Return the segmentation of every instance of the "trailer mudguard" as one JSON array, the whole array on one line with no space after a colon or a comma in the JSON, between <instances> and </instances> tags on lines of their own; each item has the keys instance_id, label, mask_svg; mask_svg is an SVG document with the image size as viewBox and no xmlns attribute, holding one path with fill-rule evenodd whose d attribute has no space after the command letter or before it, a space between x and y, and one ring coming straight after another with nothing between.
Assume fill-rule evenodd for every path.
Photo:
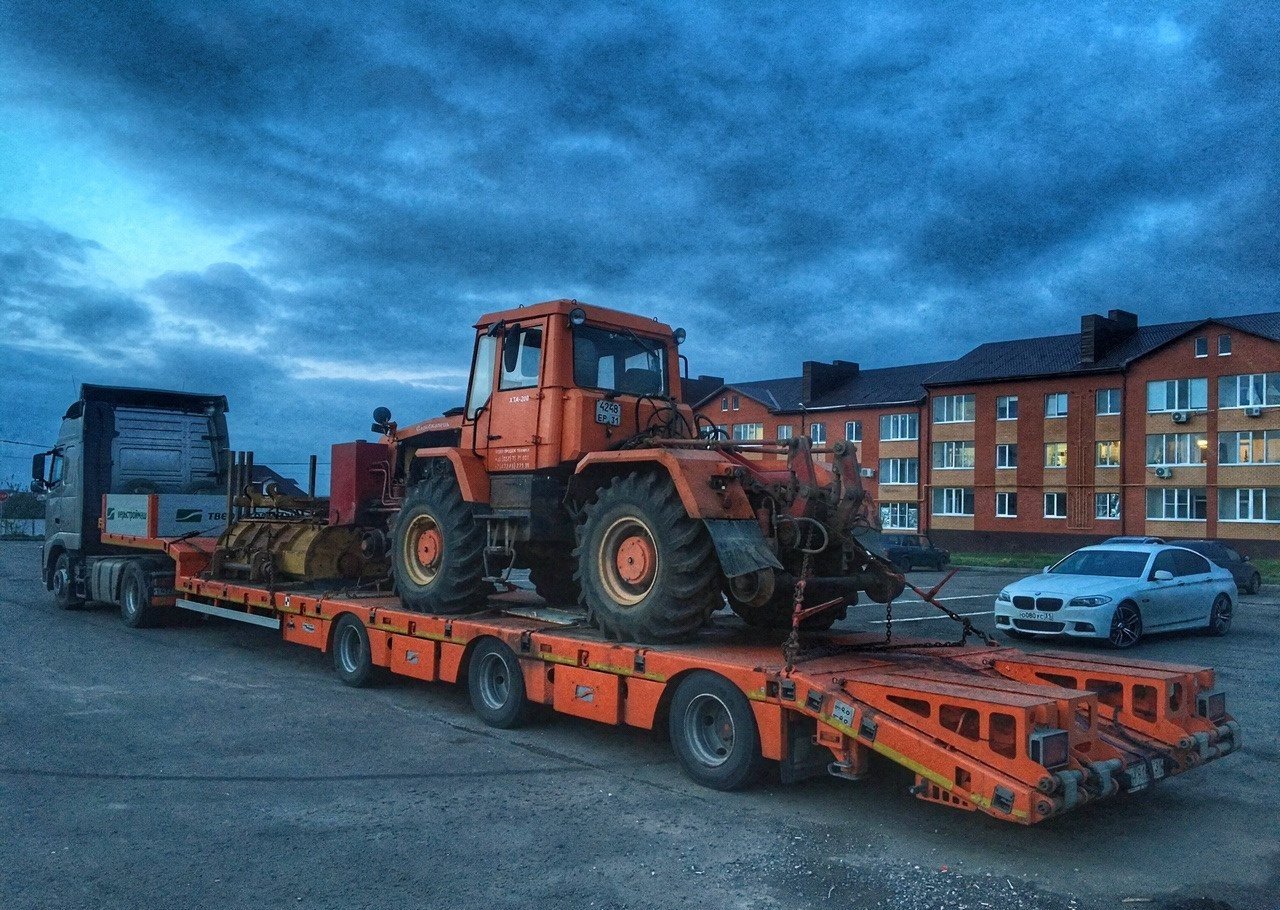
<instances>
[{"instance_id":1,"label":"trailer mudguard","mask_svg":"<svg viewBox=\"0 0 1280 910\"><path fill-rule=\"evenodd\" d=\"M754 520L705 519L704 523L711 535L723 573L727 577L732 578L767 568L783 569L782 565L768 545L758 522Z\"/></svg>"}]
</instances>

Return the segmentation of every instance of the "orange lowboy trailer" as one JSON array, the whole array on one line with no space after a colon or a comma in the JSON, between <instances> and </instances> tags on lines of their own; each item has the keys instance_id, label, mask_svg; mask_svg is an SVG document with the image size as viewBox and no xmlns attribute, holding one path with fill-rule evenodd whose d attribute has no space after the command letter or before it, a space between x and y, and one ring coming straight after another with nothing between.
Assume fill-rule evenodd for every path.
<instances>
[{"instance_id":1,"label":"orange lowboy trailer","mask_svg":"<svg viewBox=\"0 0 1280 910\"><path fill-rule=\"evenodd\" d=\"M461 616L437 616L405 611L395 596L276 589L205 579L215 540L103 535L114 546L168 553L177 567L172 593L157 590L153 605L179 607L280 629L282 639L330 653L344 682L363 685L372 667L430 682L468 682L478 714L494 726L515 726L531 704L599 722L650 729L668 723L680 763L695 780L725 789L726 775L707 772L739 759L744 768L730 783L741 785L754 777L765 759L779 762L784 782L824 772L856 780L865 774L872 751L915 772L917 797L1027 825L1049 819L1093 800L1136 791L1239 749L1241 735L1209 668L1054 652L1030 654L1011 648L965 646L874 650L882 635L824 633L809 637L807 651L788 669L776 636L740 625L736 620L715 621L694 643L647 646L610 642L594 629L564 624L563 613L499 595L487 611Z\"/></svg>"}]
</instances>

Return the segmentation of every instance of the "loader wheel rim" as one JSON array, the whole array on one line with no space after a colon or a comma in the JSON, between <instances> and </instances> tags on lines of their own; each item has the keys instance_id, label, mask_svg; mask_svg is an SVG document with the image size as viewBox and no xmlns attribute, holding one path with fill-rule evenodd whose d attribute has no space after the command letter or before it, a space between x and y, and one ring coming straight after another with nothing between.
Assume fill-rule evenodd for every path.
<instances>
[{"instance_id":1,"label":"loader wheel rim","mask_svg":"<svg viewBox=\"0 0 1280 910\"><path fill-rule=\"evenodd\" d=\"M657 548L652 534L643 522L633 517L623 517L614 522L605 532L599 552L599 574L606 592L613 601L622 607L631 607L642 601L652 591L657 573L658 561Z\"/></svg>"},{"instance_id":2,"label":"loader wheel rim","mask_svg":"<svg viewBox=\"0 0 1280 910\"><path fill-rule=\"evenodd\" d=\"M411 519L404 541L403 563L412 582L420 586L429 584L434 581L439 572L444 550L444 538L435 519L430 514L420 514Z\"/></svg>"},{"instance_id":3,"label":"loader wheel rim","mask_svg":"<svg viewBox=\"0 0 1280 910\"><path fill-rule=\"evenodd\" d=\"M692 699L685 711L683 723L685 740L693 756L698 763L708 767L718 767L728 761L736 741L736 731L732 715L727 705L715 695L706 692Z\"/></svg>"},{"instance_id":4,"label":"loader wheel rim","mask_svg":"<svg viewBox=\"0 0 1280 910\"><path fill-rule=\"evenodd\" d=\"M479 676L479 693L486 706L494 710L500 710L506 706L510 698L511 690L510 671L506 663L500 655L495 653L488 653L483 656Z\"/></svg>"}]
</instances>

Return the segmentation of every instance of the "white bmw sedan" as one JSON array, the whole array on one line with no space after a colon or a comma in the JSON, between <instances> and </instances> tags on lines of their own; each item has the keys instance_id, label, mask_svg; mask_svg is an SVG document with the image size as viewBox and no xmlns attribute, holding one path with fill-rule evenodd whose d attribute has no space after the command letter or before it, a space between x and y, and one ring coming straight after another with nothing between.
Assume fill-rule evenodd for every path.
<instances>
[{"instance_id":1,"label":"white bmw sedan","mask_svg":"<svg viewBox=\"0 0 1280 910\"><path fill-rule=\"evenodd\" d=\"M1202 629L1221 636L1230 629L1236 586L1230 573L1188 549L1160 544L1106 544L1078 549L1041 573L1021 580L1000 591L995 603L995 626L1011 637L1052 636L1061 635L1105 639L1115 648L1130 648L1147 632Z\"/></svg>"}]
</instances>

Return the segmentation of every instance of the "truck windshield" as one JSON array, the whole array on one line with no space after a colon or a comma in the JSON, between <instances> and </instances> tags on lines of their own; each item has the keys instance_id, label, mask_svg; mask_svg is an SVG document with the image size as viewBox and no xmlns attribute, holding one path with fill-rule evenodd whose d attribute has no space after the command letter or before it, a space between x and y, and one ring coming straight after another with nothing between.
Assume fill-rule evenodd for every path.
<instances>
[{"instance_id":1,"label":"truck windshield","mask_svg":"<svg viewBox=\"0 0 1280 910\"><path fill-rule=\"evenodd\" d=\"M1150 554L1145 552L1116 550L1082 550L1071 554L1051 568L1051 574L1134 578L1142 576Z\"/></svg>"},{"instance_id":2,"label":"truck windshield","mask_svg":"<svg viewBox=\"0 0 1280 910\"><path fill-rule=\"evenodd\" d=\"M651 338L642 338L632 333L581 325L573 328L574 350L574 381L577 386L637 395L661 395L667 392L666 347L662 342Z\"/></svg>"}]
</instances>

